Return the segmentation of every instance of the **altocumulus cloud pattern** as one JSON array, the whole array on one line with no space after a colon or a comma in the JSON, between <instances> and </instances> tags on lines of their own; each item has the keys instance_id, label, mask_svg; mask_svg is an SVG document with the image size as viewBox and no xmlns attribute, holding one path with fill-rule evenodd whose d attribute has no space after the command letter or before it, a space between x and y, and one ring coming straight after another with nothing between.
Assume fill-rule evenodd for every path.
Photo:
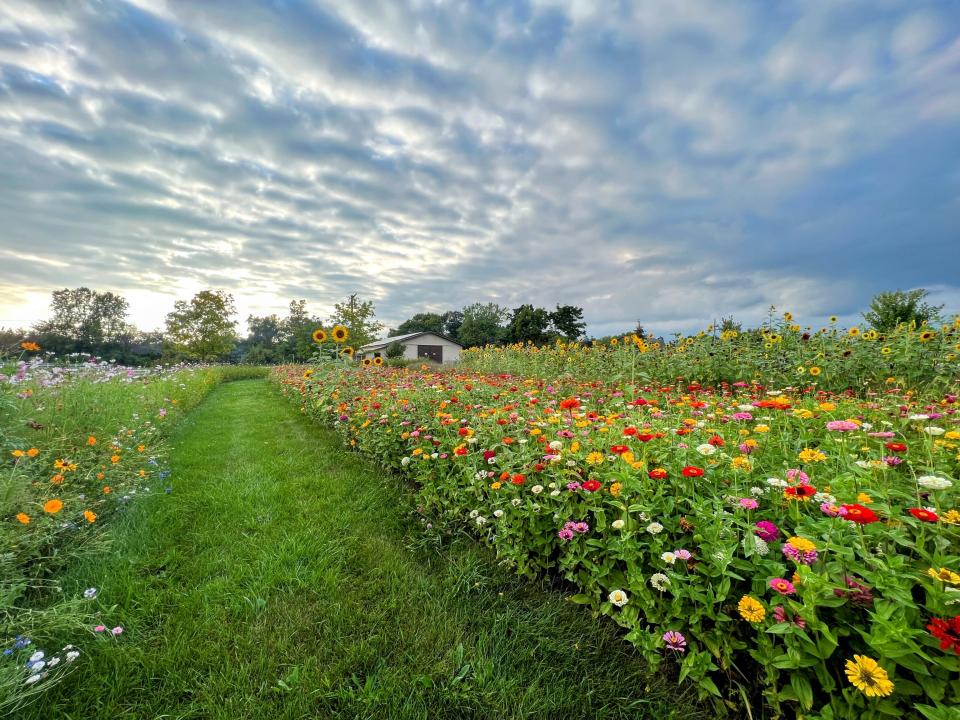
<instances>
[{"instance_id":1,"label":"altocumulus cloud pattern","mask_svg":"<svg viewBox=\"0 0 960 720\"><path fill-rule=\"evenodd\" d=\"M127 293L142 324L158 323L176 297L211 285L235 291L242 310L280 309L290 297L306 297L320 309L356 289L375 299L383 319L393 323L421 310L454 307L476 300L581 304L595 334L629 328L638 319L659 333L697 328L722 310L752 320L773 301L801 316L856 315L874 291L924 284L937 300L959 308L960 224L960 6L942 2L606 2L533 0L513 2L172 0L28 2L4 1L0 15L0 323L42 315L49 289L83 284Z\"/></svg>"}]
</instances>

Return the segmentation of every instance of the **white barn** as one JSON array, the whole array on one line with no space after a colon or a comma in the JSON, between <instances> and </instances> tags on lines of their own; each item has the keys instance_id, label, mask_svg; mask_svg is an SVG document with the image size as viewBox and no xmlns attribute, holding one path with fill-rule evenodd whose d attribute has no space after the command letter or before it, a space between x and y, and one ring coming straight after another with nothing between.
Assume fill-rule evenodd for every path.
<instances>
[{"instance_id":1,"label":"white barn","mask_svg":"<svg viewBox=\"0 0 960 720\"><path fill-rule=\"evenodd\" d=\"M386 357L386 350L392 343L398 343L404 346L403 358L413 360L421 359L441 363L452 363L457 362L462 346L448 337L430 332L417 332L385 338L360 347L356 354L358 358L373 358L379 356Z\"/></svg>"}]
</instances>

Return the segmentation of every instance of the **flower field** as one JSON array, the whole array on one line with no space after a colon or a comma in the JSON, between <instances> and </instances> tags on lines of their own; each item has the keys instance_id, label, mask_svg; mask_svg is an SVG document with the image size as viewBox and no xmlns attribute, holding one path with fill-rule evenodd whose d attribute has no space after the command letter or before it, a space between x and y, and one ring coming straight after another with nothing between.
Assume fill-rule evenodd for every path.
<instances>
[{"instance_id":1,"label":"flower field","mask_svg":"<svg viewBox=\"0 0 960 720\"><path fill-rule=\"evenodd\" d=\"M569 375L575 378L672 383L679 377L707 384L732 383L745 380L773 387L813 386L820 390L881 389L890 384L947 391L960 371L960 315L939 328L903 324L885 335L871 329L841 328L833 322L829 327L815 328L797 324L790 313L770 318L760 329L743 331L722 331L712 326L690 337L678 336L668 344L629 335L591 346L562 342L542 348L526 345L491 346L466 350L461 355L461 365L475 370L498 373L503 372L548 378Z\"/></svg>"},{"instance_id":2,"label":"flower field","mask_svg":"<svg viewBox=\"0 0 960 720\"><path fill-rule=\"evenodd\" d=\"M921 717L939 720L955 717L960 695L960 404L944 367L918 369L903 358L892 371L880 362L862 375L880 386L857 393L831 392L831 376L861 377L833 342L820 359L812 352L803 362L803 383L792 383L796 371L724 372L731 381L650 383L643 374L675 378L688 372L686 365L653 372L664 359L660 350L639 353L639 347L596 350L480 350L466 361L476 369L440 372L372 367L280 367L273 379L307 413L337 428L346 443L415 481L424 524L469 528L521 574L560 576L571 585L571 599L613 619L654 667L668 663L724 713L828 718ZM928 352L929 342L901 338L865 340L847 334L854 359L897 342L901 353ZM660 359L623 362L612 372L602 364L620 352ZM778 391L753 382L756 374L783 380ZM927 372L924 393L902 382ZM955 339L944 330L937 351L948 364L944 343Z\"/></svg>"},{"instance_id":3,"label":"flower field","mask_svg":"<svg viewBox=\"0 0 960 720\"><path fill-rule=\"evenodd\" d=\"M169 490L165 440L170 425L232 371L200 367L124 368L89 357L75 357L64 363L41 354L38 347L26 342L23 357L0 361L0 496L4 521L0 530L4 550L0 558L0 639L4 644L0 663L0 710L12 710L47 688L83 658L83 642L118 638L123 627L108 628L110 617L98 617L93 608L97 588L67 595L58 578L63 569L105 541L104 528L140 496Z\"/></svg>"}]
</instances>

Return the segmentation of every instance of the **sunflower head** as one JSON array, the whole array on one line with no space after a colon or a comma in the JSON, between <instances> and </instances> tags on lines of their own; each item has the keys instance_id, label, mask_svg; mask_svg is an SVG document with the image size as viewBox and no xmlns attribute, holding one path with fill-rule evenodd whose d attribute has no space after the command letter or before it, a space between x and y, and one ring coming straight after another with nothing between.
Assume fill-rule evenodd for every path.
<instances>
[{"instance_id":1,"label":"sunflower head","mask_svg":"<svg viewBox=\"0 0 960 720\"><path fill-rule=\"evenodd\" d=\"M352 358L354 353L354 348L349 346L343 348L340 352L341 356L347 357L348 358Z\"/></svg>"},{"instance_id":2,"label":"sunflower head","mask_svg":"<svg viewBox=\"0 0 960 720\"><path fill-rule=\"evenodd\" d=\"M372 362L370 358L363 358L362 362L363 366L369 366L373 363Z\"/></svg>"},{"instance_id":3,"label":"sunflower head","mask_svg":"<svg viewBox=\"0 0 960 720\"><path fill-rule=\"evenodd\" d=\"M333 340L337 343L342 343L346 341L349 337L349 330L345 327L341 325L337 325L332 329L331 334Z\"/></svg>"},{"instance_id":4,"label":"sunflower head","mask_svg":"<svg viewBox=\"0 0 960 720\"><path fill-rule=\"evenodd\" d=\"M856 337L860 334L860 330L858 326L854 326L848 329L848 336L852 337Z\"/></svg>"},{"instance_id":5,"label":"sunflower head","mask_svg":"<svg viewBox=\"0 0 960 720\"><path fill-rule=\"evenodd\" d=\"M378 356L373 359L373 364L378 366L383 365L384 361L383 357L379 356Z\"/></svg>"},{"instance_id":6,"label":"sunflower head","mask_svg":"<svg viewBox=\"0 0 960 720\"><path fill-rule=\"evenodd\" d=\"M932 340L936 337L936 333L929 331L923 331L919 336L919 341L923 343L928 342Z\"/></svg>"},{"instance_id":7,"label":"sunflower head","mask_svg":"<svg viewBox=\"0 0 960 720\"><path fill-rule=\"evenodd\" d=\"M313 332L311 336L313 341L319 344L325 342L327 339L327 335L325 331L321 328L316 328Z\"/></svg>"}]
</instances>

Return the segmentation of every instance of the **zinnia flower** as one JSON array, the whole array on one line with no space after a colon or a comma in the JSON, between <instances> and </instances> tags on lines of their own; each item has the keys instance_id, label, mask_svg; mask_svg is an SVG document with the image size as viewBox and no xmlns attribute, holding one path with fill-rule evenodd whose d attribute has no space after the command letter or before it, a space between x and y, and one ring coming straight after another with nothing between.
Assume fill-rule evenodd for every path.
<instances>
[{"instance_id":1,"label":"zinnia flower","mask_svg":"<svg viewBox=\"0 0 960 720\"><path fill-rule=\"evenodd\" d=\"M60 511L63 507L63 502L58 499L53 499L48 501L44 504L43 509L47 513L54 514Z\"/></svg>"},{"instance_id":2,"label":"zinnia flower","mask_svg":"<svg viewBox=\"0 0 960 720\"><path fill-rule=\"evenodd\" d=\"M756 523L754 533L767 542L771 542L776 541L779 537L780 532L777 526L773 523L769 521L764 520Z\"/></svg>"},{"instance_id":3,"label":"zinnia flower","mask_svg":"<svg viewBox=\"0 0 960 720\"><path fill-rule=\"evenodd\" d=\"M845 504L840 507L847 512L842 516L846 519L861 525L870 524L879 520L878 516L871 510L859 504Z\"/></svg>"},{"instance_id":4,"label":"zinnia flower","mask_svg":"<svg viewBox=\"0 0 960 720\"><path fill-rule=\"evenodd\" d=\"M686 646L687 644L684 636L679 632L671 630L663 634L662 638L666 645L667 649L673 650L679 652L685 652Z\"/></svg>"},{"instance_id":5,"label":"zinnia flower","mask_svg":"<svg viewBox=\"0 0 960 720\"><path fill-rule=\"evenodd\" d=\"M935 523L939 519L936 513L922 508L909 508L908 511L914 517L921 521Z\"/></svg>"},{"instance_id":6,"label":"zinnia flower","mask_svg":"<svg viewBox=\"0 0 960 720\"><path fill-rule=\"evenodd\" d=\"M699 477L704 474L704 470L698 467L692 466L685 466L682 471L682 475L685 477Z\"/></svg>"},{"instance_id":7,"label":"zinnia flower","mask_svg":"<svg viewBox=\"0 0 960 720\"><path fill-rule=\"evenodd\" d=\"M795 587L791 582L783 578L773 578L769 583L773 589L782 595L790 595L795 593Z\"/></svg>"},{"instance_id":8,"label":"zinnia flower","mask_svg":"<svg viewBox=\"0 0 960 720\"><path fill-rule=\"evenodd\" d=\"M621 607L629 602L629 599L626 593L622 589L619 589L609 592L608 599L614 606Z\"/></svg>"},{"instance_id":9,"label":"zinnia flower","mask_svg":"<svg viewBox=\"0 0 960 720\"><path fill-rule=\"evenodd\" d=\"M868 697L886 697L892 693L894 686L885 670L874 660L868 657L856 654L853 659L846 662L845 671L850 683Z\"/></svg>"},{"instance_id":10,"label":"zinnia flower","mask_svg":"<svg viewBox=\"0 0 960 720\"><path fill-rule=\"evenodd\" d=\"M940 649L946 651L952 649L956 654L960 655L960 614L949 619L932 618L931 623L927 625L927 628L936 639L940 641Z\"/></svg>"},{"instance_id":11,"label":"zinnia flower","mask_svg":"<svg viewBox=\"0 0 960 720\"><path fill-rule=\"evenodd\" d=\"M741 616L749 622L754 623L762 622L766 614L766 610L758 600L749 595L744 595L740 600L738 604L738 609Z\"/></svg>"}]
</instances>

